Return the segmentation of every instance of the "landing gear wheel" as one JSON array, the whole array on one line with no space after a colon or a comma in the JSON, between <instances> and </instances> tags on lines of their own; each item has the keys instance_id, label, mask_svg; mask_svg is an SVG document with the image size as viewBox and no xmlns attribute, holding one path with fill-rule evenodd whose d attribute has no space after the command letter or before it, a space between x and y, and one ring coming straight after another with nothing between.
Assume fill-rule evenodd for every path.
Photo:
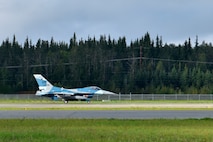
<instances>
[{"instance_id":1,"label":"landing gear wheel","mask_svg":"<svg viewBox=\"0 0 213 142\"><path fill-rule=\"evenodd\" d=\"M67 104L69 102L66 100L64 100L64 103Z\"/></svg>"}]
</instances>

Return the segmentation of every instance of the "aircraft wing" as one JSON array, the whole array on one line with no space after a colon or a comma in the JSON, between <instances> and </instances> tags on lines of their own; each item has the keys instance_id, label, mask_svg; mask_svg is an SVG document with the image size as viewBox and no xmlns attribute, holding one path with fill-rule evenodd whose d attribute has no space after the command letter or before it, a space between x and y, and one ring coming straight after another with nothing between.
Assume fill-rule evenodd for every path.
<instances>
[{"instance_id":1,"label":"aircraft wing","mask_svg":"<svg viewBox=\"0 0 213 142\"><path fill-rule=\"evenodd\" d=\"M60 91L62 92L55 92L53 93L54 95L55 96L62 99L62 101L63 99L65 103L68 103L69 100L83 100L87 101L85 100L89 101L92 97L93 96L92 93L84 92L70 92L64 91L66 92Z\"/></svg>"},{"instance_id":2,"label":"aircraft wing","mask_svg":"<svg viewBox=\"0 0 213 142\"><path fill-rule=\"evenodd\" d=\"M55 92L52 94L57 95L70 95L71 96L76 94L72 92Z\"/></svg>"}]
</instances>

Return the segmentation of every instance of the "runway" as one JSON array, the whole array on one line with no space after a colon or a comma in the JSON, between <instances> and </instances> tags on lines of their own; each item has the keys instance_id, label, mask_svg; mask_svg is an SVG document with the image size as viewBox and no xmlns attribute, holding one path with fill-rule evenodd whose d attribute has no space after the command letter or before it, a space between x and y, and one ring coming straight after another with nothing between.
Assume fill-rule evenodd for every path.
<instances>
[{"instance_id":1,"label":"runway","mask_svg":"<svg viewBox=\"0 0 213 142\"><path fill-rule=\"evenodd\" d=\"M22 119L49 119L47 118L56 119L107 119L185 119L194 118L198 119L207 118L213 118L213 111L199 110L143 110L145 111L137 110L81 110L77 111L71 110L8 110L10 111L5 110L1 110L0 113L0 119L17 119L15 118Z\"/></svg>"},{"instance_id":2,"label":"runway","mask_svg":"<svg viewBox=\"0 0 213 142\"><path fill-rule=\"evenodd\" d=\"M26 118L29 119L46 119L50 118L57 119L112 119L185 119L194 118L198 119L205 118L213 118L213 104L209 103L205 104L193 104L195 103L189 104L172 104L168 103L162 104L150 103L144 104L136 104L132 103L128 104L73 104L68 104L0 104L0 119L17 119L15 118L22 119ZM144 108L145 110L139 108ZM182 110L182 108L186 108Z\"/></svg>"}]
</instances>

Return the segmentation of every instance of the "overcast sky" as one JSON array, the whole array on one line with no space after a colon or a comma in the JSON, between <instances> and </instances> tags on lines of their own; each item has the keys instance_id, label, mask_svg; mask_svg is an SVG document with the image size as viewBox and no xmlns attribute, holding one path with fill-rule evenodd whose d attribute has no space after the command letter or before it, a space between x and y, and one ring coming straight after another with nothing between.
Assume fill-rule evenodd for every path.
<instances>
[{"instance_id":1,"label":"overcast sky","mask_svg":"<svg viewBox=\"0 0 213 142\"><path fill-rule=\"evenodd\" d=\"M190 37L193 44L197 34L200 41L213 42L213 0L0 0L0 42L8 38L11 40L14 34L19 43L23 44L27 36L35 44L39 38L46 40L50 40L52 36L55 41L62 41L69 42L69 41L75 31L76 34L79 41L80 38L86 39L94 36L99 40L100 35L109 35L113 38L117 39L120 37L125 36L128 42L142 37L147 31L155 41L156 36L162 36L163 42L169 43L182 44Z\"/></svg>"}]
</instances>

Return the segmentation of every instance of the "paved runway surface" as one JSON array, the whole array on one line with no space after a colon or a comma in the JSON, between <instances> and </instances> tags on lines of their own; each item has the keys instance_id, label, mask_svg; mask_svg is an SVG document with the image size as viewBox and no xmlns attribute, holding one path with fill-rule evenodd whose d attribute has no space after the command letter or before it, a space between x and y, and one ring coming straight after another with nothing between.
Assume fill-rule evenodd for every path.
<instances>
[{"instance_id":1,"label":"paved runway surface","mask_svg":"<svg viewBox=\"0 0 213 142\"><path fill-rule=\"evenodd\" d=\"M177 119L196 118L200 119L201 118L213 118L213 110L205 110L205 108L213 108L213 103L201 104L171 104L165 103L167 104L161 104L149 103L147 104L0 104L0 108L4 109L0 111L0 118L10 119L17 118L31 118L35 119L44 118L52 118L56 119L65 118L76 118L83 119L92 118L97 119L101 118L114 119L159 119L163 118L168 119ZM171 108L169 109L176 108L186 108L193 109L200 108L203 110L127 110L113 110L115 108L133 108L131 109L138 108ZM73 110L73 108L102 108L113 109L111 110ZM26 110L29 108L37 109L41 108L52 109L50 110ZM14 108L25 109L23 110L10 110L10 108ZM71 110L59 110L62 108L68 108L66 109L72 108ZM5 109L2 108L9 108L9 110Z\"/></svg>"},{"instance_id":2,"label":"paved runway surface","mask_svg":"<svg viewBox=\"0 0 213 142\"><path fill-rule=\"evenodd\" d=\"M169 119L182 119L195 118L199 119L204 118L213 118L213 111L195 110L197 111L191 110L162 110L147 110L143 111L139 110L135 111L131 110L101 110L103 111L97 110L89 110L85 111L81 110L77 111L69 110L9 110L11 111L5 110L1 110L0 113L0 118L6 119L21 118L19 119L30 118L35 119L46 118L50 118L57 119L64 118L71 119L69 118L87 119L91 118L92 119L98 119L102 118L113 119L162 119L160 118Z\"/></svg>"}]
</instances>

